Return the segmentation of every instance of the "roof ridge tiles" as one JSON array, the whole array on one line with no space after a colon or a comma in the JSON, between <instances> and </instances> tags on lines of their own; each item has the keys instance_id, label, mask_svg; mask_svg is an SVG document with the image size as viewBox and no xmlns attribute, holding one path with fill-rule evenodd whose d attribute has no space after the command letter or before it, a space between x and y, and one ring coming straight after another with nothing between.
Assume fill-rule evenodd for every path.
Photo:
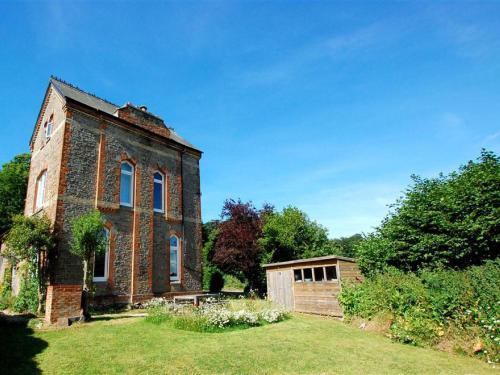
<instances>
[{"instance_id":1,"label":"roof ridge tiles","mask_svg":"<svg viewBox=\"0 0 500 375\"><path fill-rule=\"evenodd\" d=\"M100 97L94 94L84 90L75 85L60 78L54 75L50 75L50 79L55 80L63 84L81 92L87 95L89 95L97 99L105 102L114 106L118 108L122 107L106 99Z\"/></svg>"}]
</instances>

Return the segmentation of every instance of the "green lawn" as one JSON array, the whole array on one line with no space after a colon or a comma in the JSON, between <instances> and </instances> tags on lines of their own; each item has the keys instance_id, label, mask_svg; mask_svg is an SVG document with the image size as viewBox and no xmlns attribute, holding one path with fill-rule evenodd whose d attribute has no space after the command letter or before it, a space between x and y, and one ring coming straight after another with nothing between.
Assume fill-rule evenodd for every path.
<instances>
[{"instance_id":1,"label":"green lawn","mask_svg":"<svg viewBox=\"0 0 500 375\"><path fill-rule=\"evenodd\" d=\"M199 333L176 330L165 324L157 325L146 322L141 318L100 321L64 329L33 332L25 328L0 327L1 345L0 369L10 369L10 373L35 373L39 371L49 374L149 374L182 373L197 374L212 373L257 374L261 373L340 374L421 374L425 373L458 374L477 374L498 373L498 371L475 359L394 343L384 337L348 326L338 321L312 316L295 315L292 319L273 325L222 333Z\"/></svg>"}]
</instances>

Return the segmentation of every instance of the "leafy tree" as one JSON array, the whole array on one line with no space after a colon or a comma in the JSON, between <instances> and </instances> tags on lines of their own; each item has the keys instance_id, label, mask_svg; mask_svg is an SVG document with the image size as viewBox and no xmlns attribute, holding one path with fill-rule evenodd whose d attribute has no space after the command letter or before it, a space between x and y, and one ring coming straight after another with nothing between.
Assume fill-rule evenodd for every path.
<instances>
[{"instance_id":1,"label":"leafy tree","mask_svg":"<svg viewBox=\"0 0 500 375\"><path fill-rule=\"evenodd\" d=\"M328 239L328 233L327 229L313 221L310 220L306 214L295 207L290 206L285 208L280 212L267 212L263 219L264 223L262 232L263 234L261 241L265 254L263 258L264 263L285 261L334 254L338 247Z\"/></svg>"},{"instance_id":2,"label":"leafy tree","mask_svg":"<svg viewBox=\"0 0 500 375\"><path fill-rule=\"evenodd\" d=\"M203 263L203 286L205 290L209 290L211 292L220 292L224 286L224 279L222 273L212 261L215 250L215 245L219 231L218 230L218 221L209 221L211 222L204 223L202 229L203 247L202 251Z\"/></svg>"},{"instance_id":3,"label":"leafy tree","mask_svg":"<svg viewBox=\"0 0 500 375\"><path fill-rule=\"evenodd\" d=\"M403 270L415 270L427 267L437 268L441 267L461 269L471 265L479 264L488 259L494 259L499 256L500 238L500 160L494 153L483 150L477 161L471 161L454 172L446 176L441 174L438 178L425 179L412 175L413 183L399 200L392 206L392 210L376 231L358 246L358 257L360 265L366 273L376 272L387 265L391 265Z\"/></svg>"},{"instance_id":4,"label":"leafy tree","mask_svg":"<svg viewBox=\"0 0 500 375\"><path fill-rule=\"evenodd\" d=\"M213 263L223 272L240 278L244 277L248 282L247 289L262 291L263 284L262 271L260 266L262 249L259 240L262 234L262 224L259 213L251 203L252 202L244 203L240 200L236 201L232 200L226 200L224 204L221 216L222 220L218 227L219 232L215 244L215 250L212 259Z\"/></svg>"},{"instance_id":5,"label":"leafy tree","mask_svg":"<svg viewBox=\"0 0 500 375\"><path fill-rule=\"evenodd\" d=\"M13 264L17 264L24 261L28 264L26 278L30 279L24 284L32 288L32 285L38 285L38 312L43 311L43 302L45 299L45 289L48 273L48 268L46 261L50 252L55 247L55 239L50 221L46 215L26 217L22 215L15 215L13 219L12 227L6 237L6 249L3 255Z\"/></svg>"},{"instance_id":6,"label":"leafy tree","mask_svg":"<svg viewBox=\"0 0 500 375\"><path fill-rule=\"evenodd\" d=\"M30 161L30 154L25 153L16 156L9 162L4 164L0 172L0 235L8 231L12 224L13 216L23 212L28 180Z\"/></svg>"},{"instance_id":7,"label":"leafy tree","mask_svg":"<svg viewBox=\"0 0 500 375\"><path fill-rule=\"evenodd\" d=\"M336 255L339 255L352 258L356 258L356 248L363 240L363 236L360 234L355 234L348 237L343 237L332 240L333 246L338 249Z\"/></svg>"},{"instance_id":8,"label":"leafy tree","mask_svg":"<svg viewBox=\"0 0 500 375\"><path fill-rule=\"evenodd\" d=\"M83 282L82 309L83 319L87 320L90 319L89 306L89 300L92 282L93 266L92 268L94 256L105 252L106 248L106 239L104 229L104 225L102 217L99 211L95 210L87 214L82 215L73 220L71 224L72 238L70 249L71 253L81 258L83 262Z\"/></svg>"}]
</instances>

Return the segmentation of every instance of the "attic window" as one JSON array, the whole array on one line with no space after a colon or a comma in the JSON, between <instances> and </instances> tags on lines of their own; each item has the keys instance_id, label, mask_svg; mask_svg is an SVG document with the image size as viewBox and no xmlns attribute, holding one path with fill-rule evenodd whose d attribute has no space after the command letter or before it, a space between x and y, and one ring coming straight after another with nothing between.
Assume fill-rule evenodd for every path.
<instances>
[{"instance_id":1,"label":"attic window","mask_svg":"<svg viewBox=\"0 0 500 375\"><path fill-rule=\"evenodd\" d=\"M51 115L48 121L49 122L46 122L44 126L45 136L45 137L48 141L52 135L53 131L53 115Z\"/></svg>"}]
</instances>

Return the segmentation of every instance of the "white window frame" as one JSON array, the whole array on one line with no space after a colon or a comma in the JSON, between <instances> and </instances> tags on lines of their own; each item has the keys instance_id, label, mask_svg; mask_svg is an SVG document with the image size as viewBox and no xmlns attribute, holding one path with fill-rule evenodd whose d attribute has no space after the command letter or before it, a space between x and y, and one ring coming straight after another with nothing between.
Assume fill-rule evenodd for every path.
<instances>
[{"instance_id":1,"label":"white window frame","mask_svg":"<svg viewBox=\"0 0 500 375\"><path fill-rule=\"evenodd\" d=\"M53 116L51 116L47 122L45 124L45 136L48 141L51 137L53 133Z\"/></svg>"},{"instance_id":2,"label":"white window frame","mask_svg":"<svg viewBox=\"0 0 500 375\"><path fill-rule=\"evenodd\" d=\"M161 172L156 170L153 174L153 208L154 212L163 213L165 212L165 175ZM161 184L161 209L154 208L155 199L154 194L154 190L155 192L154 186L157 182ZM161 181L156 179L155 176L156 173L160 174L162 178L162 180Z\"/></svg>"},{"instance_id":3,"label":"white window frame","mask_svg":"<svg viewBox=\"0 0 500 375\"><path fill-rule=\"evenodd\" d=\"M95 270L95 255L94 257L93 268L93 272L92 274L94 283L95 282L105 282L108 280L109 274L109 254L110 246L111 234L109 229L108 228L104 228L105 233L106 231L107 241L105 255L104 276L102 277L96 277L94 276Z\"/></svg>"},{"instance_id":4,"label":"white window frame","mask_svg":"<svg viewBox=\"0 0 500 375\"><path fill-rule=\"evenodd\" d=\"M123 206L129 207L133 207L134 201L134 179L135 169L133 165L130 162L126 161L122 161L120 164L120 205ZM125 202L121 200L121 175L123 174L131 176L130 181L130 202ZM130 166L132 170L130 171L132 172L124 171L121 167L125 164L126 164Z\"/></svg>"},{"instance_id":5,"label":"white window frame","mask_svg":"<svg viewBox=\"0 0 500 375\"><path fill-rule=\"evenodd\" d=\"M177 248L176 246L177 254L177 276L175 277L170 276L170 282L173 283L180 283L180 271L181 273L180 266L180 256L181 250L180 252L181 246L179 237L175 235L171 235L170 237L169 235L169 247L170 251L169 256L169 262L171 262L171 254L172 250L171 243L171 238L174 237L177 239ZM169 269L171 274L170 266L171 268L171 263L169 263L170 265Z\"/></svg>"},{"instance_id":6,"label":"white window frame","mask_svg":"<svg viewBox=\"0 0 500 375\"><path fill-rule=\"evenodd\" d=\"M299 267L293 268L293 270L294 274L296 270L300 270L302 276L301 280L295 280L295 273L294 276L294 282L297 283L302 283L306 282L311 283L309 282L316 283L338 283L339 281L339 272L338 265L333 265L329 264L327 265L317 266ZM336 278L331 280L327 280L326 267L331 267L335 268L335 272ZM317 281L316 279L314 269L317 268L322 268L323 270L323 275L324 279L321 281ZM312 280L310 281L305 281L304 274L304 270L306 269L311 269L312 271Z\"/></svg>"},{"instance_id":7,"label":"white window frame","mask_svg":"<svg viewBox=\"0 0 500 375\"><path fill-rule=\"evenodd\" d=\"M36 184L35 211L36 210L42 209L45 201L46 180L47 178L47 170L45 170L38 176Z\"/></svg>"}]
</instances>

